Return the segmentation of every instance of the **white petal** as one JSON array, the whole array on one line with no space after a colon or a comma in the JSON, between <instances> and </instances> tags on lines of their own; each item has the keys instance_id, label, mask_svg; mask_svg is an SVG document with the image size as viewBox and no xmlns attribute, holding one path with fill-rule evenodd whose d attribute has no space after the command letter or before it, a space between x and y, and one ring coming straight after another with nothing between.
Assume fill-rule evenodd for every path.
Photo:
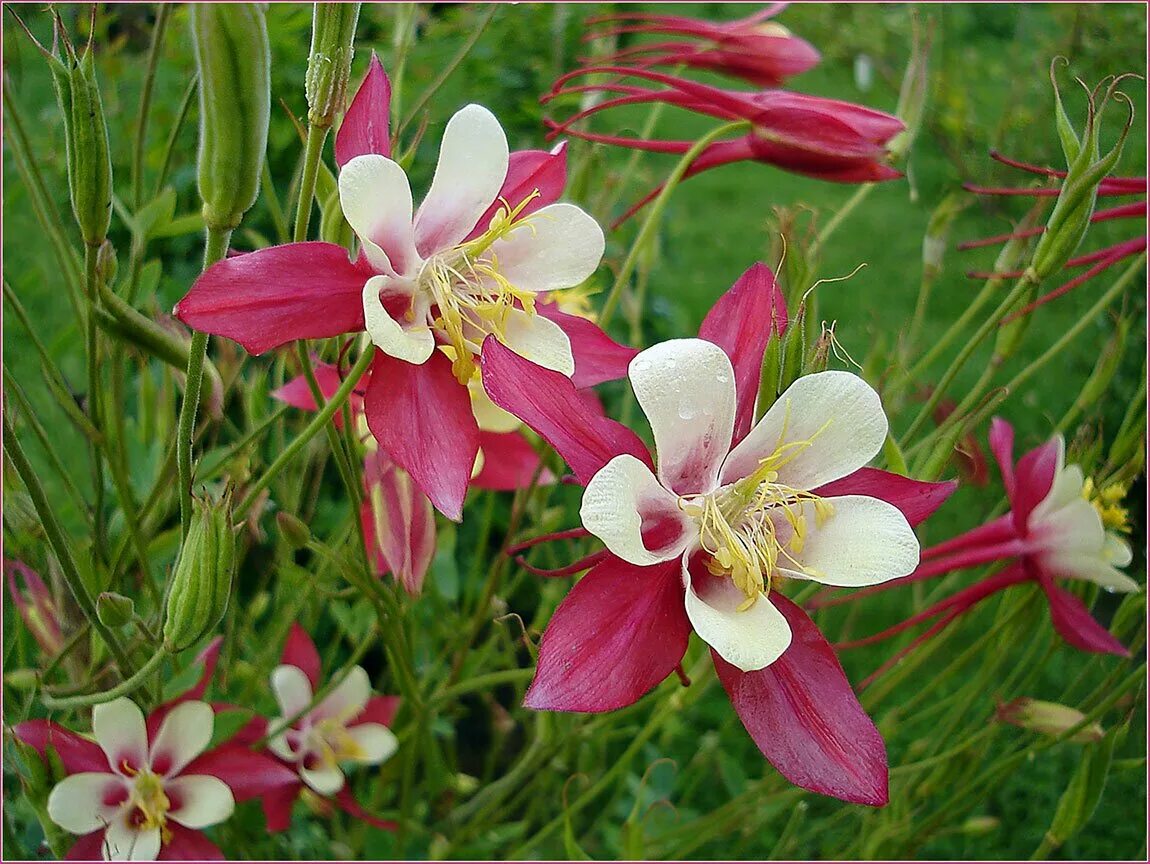
<instances>
[{"instance_id":1,"label":"white petal","mask_svg":"<svg viewBox=\"0 0 1150 864\"><path fill-rule=\"evenodd\" d=\"M445 129L433 182L415 217L415 243L424 257L456 245L465 237L496 198L506 177L509 157L506 135L494 115L482 106L471 104L458 111L448 123Z\"/></svg>"},{"instance_id":2,"label":"white petal","mask_svg":"<svg viewBox=\"0 0 1150 864\"><path fill-rule=\"evenodd\" d=\"M1082 498L1082 491L1085 478L1081 468L1075 464L1063 468L1064 448L1063 439L1058 437L1057 466L1052 485L1045 498L1034 507L1028 519L1028 525L1037 525L1050 515L1077 500Z\"/></svg>"},{"instance_id":3,"label":"white petal","mask_svg":"<svg viewBox=\"0 0 1150 864\"><path fill-rule=\"evenodd\" d=\"M786 390L728 457L722 468L722 482L729 483L752 474L762 461L777 453L786 444L810 444L788 449L779 454L784 462L778 469L778 482L802 490L809 490L849 474L865 465L881 448L889 427L878 394L862 379L850 372L827 371L799 378Z\"/></svg>"},{"instance_id":4,"label":"white petal","mask_svg":"<svg viewBox=\"0 0 1150 864\"><path fill-rule=\"evenodd\" d=\"M352 720L363 710L371 694L371 688L367 673L361 666L354 666L344 678L322 701L313 712L313 717L317 720L330 717L338 717L346 722Z\"/></svg>"},{"instance_id":5,"label":"white petal","mask_svg":"<svg viewBox=\"0 0 1150 864\"><path fill-rule=\"evenodd\" d=\"M125 780L117 775L100 772L83 772L64 777L51 791L47 801L48 813L53 822L72 834L83 835L102 827L114 818L120 809L119 804L109 805L104 803L106 796L125 788Z\"/></svg>"},{"instance_id":6,"label":"white petal","mask_svg":"<svg viewBox=\"0 0 1150 864\"><path fill-rule=\"evenodd\" d=\"M765 596L761 595L751 607L743 611L736 611L746 598L730 579L705 577L707 585L705 598L696 593L684 559L685 607L695 632L726 661L745 672L755 671L766 667L780 657L790 644L792 635L786 619Z\"/></svg>"},{"instance_id":7,"label":"white petal","mask_svg":"<svg viewBox=\"0 0 1150 864\"><path fill-rule=\"evenodd\" d=\"M1065 553L1084 553L1092 555L1102 560L1106 534L1100 515L1095 507L1078 494L1065 504L1043 515L1037 522L1033 519L1029 520L1030 536L1052 554Z\"/></svg>"},{"instance_id":8,"label":"white petal","mask_svg":"<svg viewBox=\"0 0 1150 864\"><path fill-rule=\"evenodd\" d=\"M171 819L189 828L197 829L220 823L230 818L235 808L235 802L230 787L218 777L204 775L179 776L165 783L165 791L174 806L168 813Z\"/></svg>"},{"instance_id":9,"label":"white petal","mask_svg":"<svg viewBox=\"0 0 1150 864\"><path fill-rule=\"evenodd\" d=\"M366 331L374 344L388 355L416 365L421 365L429 359L435 346L434 336L423 314L414 314L414 321L405 326L391 317L381 301L380 291L387 289L391 276L374 276L365 283L362 296Z\"/></svg>"},{"instance_id":10,"label":"white petal","mask_svg":"<svg viewBox=\"0 0 1150 864\"><path fill-rule=\"evenodd\" d=\"M524 291L541 292L563 289L579 285L595 272L603 257L605 241L602 229L594 219L578 207L567 203L555 203L542 208L529 216L506 236L494 242L488 254L483 257L491 261L496 270L516 288Z\"/></svg>"},{"instance_id":11,"label":"white petal","mask_svg":"<svg viewBox=\"0 0 1150 864\"><path fill-rule=\"evenodd\" d=\"M312 686L305 673L294 665L281 665L274 670L271 677L271 685L282 715L287 718L292 718L308 707L313 697Z\"/></svg>"},{"instance_id":12,"label":"white petal","mask_svg":"<svg viewBox=\"0 0 1150 864\"><path fill-rule=\"evenodd\" d=\"M783 528L778 535L784 551L779 560L779 569L787 576L810 579L827 585L854 587L876 584L911 574L919 563L919 543L904 515L890 503L866 496L845 496L825 499L834 512L819 527L813 502L804 502L801 508L806 533L799 552L788 546L792 534L791 524L782 519L775 520ZM801 565L806 571L800 570L795 564ZM798 508L791 509L797 515Z\"/></svg>"},{"instance_id":13,"label":"white petal","mask_svg":"<svg viewBox=\"0 0 1150 864\"><path fill-rule=\"evenodd\" d=\"M559 372L569 377L574 373L575 365L569 338L559 325L547 318L518 309L511 309L506 314L501 341L520 356L548 369Z\"/></svg>"},{"instance_id":14,"label":"white petal","mask_svg":"<svg viewBox=\"0 0 1150 864\"><path fill-rule=\"evenodd\" d=\"M719 467L728 451L733 430L735 407L735 389L732 364L724 351L713 343L697 339L676 339L657 344L637 355L629 364L629 377L637 399L651 426L655 441L658 477L663 486L679 494L708 493L717 485Z\"/></svg>"},{"instance_id":15,"label":"white petal","mask_svg":"<svg viewBox=\"0 0 1150 864\"><path fill-rule=\"evenodd\" d=\"M1119 568L1128 566L1132 560L1132 549L1126 541L1112 532L1106 532L1103 554L1105 559L1112 565Z\"/></svg>"},{"instance_id":16,"label":"white petal","mask_svg":"<svg viewBox=\"0 0 1150 864\"><path fill-rule=\"evenodd\" d=\"M123 775L123 762L135 769L143 768L147 764L148 743L144 715L138 706L129 699L122 697L96 706L93 710L93 735L107 757L112 768Z\"/></svg>"},{"instance_id":17,"label":"white petal","mask_svg":"<svg viewBox=\"0 0 1150 864\"><path fill-rule=\"evenodd\" d=\"M398 741L394 733L387 727L377 723L365 723L359 725L348 727L347 732L360 748L361 752L355 761L365 764L378 764L390 758L396 751L398 747Z\"/></svg>"},{"instance_id":18,"label":"white petal","mask_svg":"<svg viewBox=\"0 0 1150 864\"><path fill-rule=\"evenodd\" d=\"M1117 569L1096 554L1068 552L1041 556L1041 566L1054 577L1073 578L1094 582L1109 591L1125 593L1134 593L1140 590L1138 583L1126 574Z\"/></svg>"},{"instance_id":19,"label":"white petal","mask_svg":"<svg viewBox=\"0 0 1150 864\"><path fill-rule=\"evenodd\" d=\"M412 199L409 182L403 169L393 160L377 154L367 154L350 159L340 171L338 179L340 201L344 216L363 244L366 256L376 269L402 276L414 273L421 262L415 250L412 221Z\"/></svg>"},{"instance_id":20,"label":"white petal","mask_svg":"<svg viewBox=\"0 0 1150 864\"><path fill-rule=\"evenodd\" d=\"M339 791L344 785L344 774L337 765L329 765L315 769L301 768L300 774L305 783L315 791L324 796L330 796Z\"/></svg>"},{"instance_id":21,"label":"white petal","mask_svg":"<svg viewBox=\"0 0 1150 864\"><path fill-rule=\"evenodd\" d=\"M522 422L515 416L496 405L490 398L483 387L481 377L475 374L468 382L468 387L472 405L472 410L480 430L498 433L505 433L517 430Z\"/></svg>"},{"instance_id":22,"label":"white petal","mask_svg":"<svg viewBox=\"0 0 1150 864\"><path fill-rule=\"evenodd\" d=\"M210 705L199 701L186 701L173 708L162 721L151 748L150 762L158 772L162 772L167 776L175 776L181 769L205 750L213 737L214 713Z\"/></svg>"},{"instance_id":23,"label":"white petal","mask_svg":"<svg viewBox=\"0 0 1150 864\"><path fill-rule=\"evenodd\" d=\"M125 816L122 815L110 822L105 832L102 847L104 859L112 861L153 861L157 859L161 848L161 833L158 827L140 830L128 825Z\"/></svg>"},{"instance_id":24,"label":"white petal","mask_svg":"<svg viewBox=\"0 0 1150 864\"><path fill-rule=\"evenodd\" d=\"M642 566L675 559L686 548L695 533L691 521L679 508L677 497L663 487L645 464L632 455L623 454L613 458L591 478L583 494L580 515L583 526L602 541L610 552L630 563ZM644 522L649 529L658 523L661 537L665 531L672 536L658 549L649 549L644 542L643 534ZM674 536L673 527L679 525L679 536Z\"/></svg>"},{"instance_id":25,"label":"white petal","mask_svg":"<svg viewBox=\"0 0 1150 864\"><path fill-rule=\"evenodd\" d=\"M286 731L269 739L267 745L274 755L286 762L293 762L298 761L299 755L289 740L288 735ZM291 718L278 717L273 720L270 725L271 728L278 728L285 720Z\"/></svg>"}]
</instances>

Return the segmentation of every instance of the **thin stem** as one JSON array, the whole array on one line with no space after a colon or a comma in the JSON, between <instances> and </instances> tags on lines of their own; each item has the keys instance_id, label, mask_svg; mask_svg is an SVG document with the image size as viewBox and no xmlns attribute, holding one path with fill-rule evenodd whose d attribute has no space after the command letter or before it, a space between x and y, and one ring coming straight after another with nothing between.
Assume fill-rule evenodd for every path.
<instances>
[{"instance_id":1,"label":"thin stem","mask_svg":"<svg viewBox=\"0 0 1150 864\"><path fill-rule=\"evenodd\" d=\"M98 693L56 698L45 692L40 693L44 705L51 710L64 710L101 704L131 693L144 684L149 676L156 670L168 654L166 649L160 648L132 675L113 688Z\"/></svg>"},{"instance_id":2,"label":"thin stem","mask_svg":"<svg viewBox=\"0 0 1150 864\"><path fill-rule=\"evenodd\" d=\"M274 478L303 448L313 437L321 431L348 398L360 378L370 365L374 352L374 345L369 344L365 349L337 391L321 410L315 414L305 429L283 449L273 463L249 489L248 494L238 506L234 514L236 521L241 521L251 509L260 494L271 482Z\"/></svg>"},{"instance_id":3,"label":"thin stem","mask_svg":"<svg viewBox=\"0 0 1150 864\"><path fill-rule=\"evenodd\" d=\"M311 123L308 128L305 153L294 227L293 240L299 242L306 241L321 156L328 129Z\"/></svg>"},{"instance_id":4,"label":"thin stem","mask_svg":"<svg viewBox=\"0 0 1150 864\"><path fill-rule=\"evenodd\" d=\"M192 448L196 417L203 376L204 365L209 336L206 332L193 331L186 370L185 390L178 421L177 442L177 465L179 476L179 493L182 535L186 537L191 524L192 508ZM225 257L231 234L231 229L208 228L204 256L204 269Z\"/></svg>"},{"instance_id":5,"label":"thin stem","mask_svg":"<svg viewBox=\"0 0 1150 864\"><path fill-rule=\"evenodd\" d=\"M872 182L860 185L852 195L819 232L810 250L809 257L811 261L816 261L830 238L851 213L866 199L877 184Z\"/></svg>"},{"instance_id":6,"label":"thin stem","mask_svg":"<svg viewBox=\"0 0 1150 864\"><path fill-rule=\"evenodd\" d=\"M34 508L44 528L45 534L59 563L64 580L82 612L109 648L121 670L125 672L131 668L128 658L117 636L98 619L94 600L78 569L70 546L41 485L9 423L6 412L3 418L4 448L28 492Z\"/></svg>"},{"instance_id":7,"label":"thin stem","mask_svg":"<svg viewBox=\"0 0 1150 864\"><path fill-rule=\"evenodd\" d=\"M710 144L722 137L742 131L750 126L746 121L739 121L718 127L702 137L683 155L670 174L662 190L653 203L622 265L600 315L600 326L605 329L621 299L622 291L637 263L640 252L653 236L671 195L691 165Z\"/></svg>"},{"instance_id":8,"label":"thin stem","mask_svg":"<svg viewBox=\"0 0 1150 864\"><path fill-rule=\"evenodd\" d=\"M100 404L102 395L98 341L96 323L96 311L98 292L98 248L87 246L85 250L85 287L89 304L89 313L86 319L86 355L88 390L86 400L86 410L92 426L102 435L103 431L101 420ZM105 453L102 446L93 440L90 445L92 464L93 500L93 554L96 561L105 561L104 466Z\"/></svg>"},{"instance_id":9,"label":"thin stem","mask_svg":"<svg viewBox=\"0 0 1150 864\"><path fill-rule=\"evenodd\" d=\"M182 98L175 122L172 126L165 147L164 155L157 178L154 193L157 197L162 190L168 174L179 134L182 129L198 87L198 74L193 74Z\"/></svg>"},{"instance_id":10,"label":"thin stem","mask_svg":"<svg viewBox=\"0 0 1150 864\"><path fill-rule=\"evenodd\" d=\"M157 67L170 11L169 4L161 3L157 5L157 15L153 29L146 69L141 91L138 113L138 124L134 143L131 170L134 209L138 210L142 204L143 165L148 123Z\"/></svg>"}]
</instances>

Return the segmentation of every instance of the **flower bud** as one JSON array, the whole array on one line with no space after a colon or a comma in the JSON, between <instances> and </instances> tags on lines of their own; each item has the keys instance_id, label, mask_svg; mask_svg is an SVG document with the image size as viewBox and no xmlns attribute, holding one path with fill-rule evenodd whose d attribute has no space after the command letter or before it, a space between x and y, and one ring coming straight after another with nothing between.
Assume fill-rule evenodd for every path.
<instances>
[{"instance_id":1,"label":"flower bud","mask_svg":"<svg viewBox=\"0 0 1150 864\"><path fill-rule=\"evenodd\" d=\"M60 652L65 644L59 611L50 591L39 575L19 561L5 560L3 567L12 601L28 629L45 654L53 657ZM6 502L5 519L9 518L10 503Z\"/></svg>"},{"instance_id":2,"label":"flower bud","mask_svg":"<svg viewBox=\"0 0 1150 864\"><path fill-rule=\"evenodd\" d=\"M959 830L962 834L970 836L977 836L991 833L999 828L1001 824L1001 820L992 816L977 816L969 818L960 826Z\"/></svg>"},{"instance_id":3,"label":"flower bud","mask_svg":"<svg viewBox=\"0 0 1150 864\"><path fill-rule=\"evenodd\" d=\"M361 3L322 2L314 4L312 40L305 80L305 91L309 108L308 119L310 124L325 128L331 127L336 112L343 110L354 51L354 40Z\"/></svg>"},{"instance_id":4,"label":"flower bud","mask_svg":"<svg viewBox=\"0 0 1150 864\"><path fill-rule=\"evenodd\" d=\"M276 523L281 535L289 547L294 550L306 547L311 541L311 534L307 525L297 517L285 511L281 511L276 514Z\"/></svg>"},{"instance_id":5,"label":"flower bud","mask_svg":"<svg viewBox=\"0 0 1150 864\"><path fill-rule=\"evenodd\" d=\"M79 57L57 13L55 23L58 40L63 47L63 57L47 54L58 104L63 115L67 172L72 209L85 245L94 248L99 247L105 238L110 224L112 205L112 172L107 131L90 44Z\"/></svg>"},{"instance_id":6,"label":"flower bud","mask_svg":"<svg viewBox=\"0 0 1150 864\"><path fill-rule=\"evenodd\" d=\"M258 196L261 170L266 149L270 109L270 53L264 12L258 4L212 4L191 4L190 10L194 51L199 74L200 133L198 181L204 220L208 230L229 230L236 227Z\"/></svg>"},{"instance_id":7,"label":"flower bud","mask_svg":"<svg viewBox=\"0 0 1150 864\"><path fill-rule=\"evenodd\" d=\"M1038 243L1027 276L1036 283L1062 269L1084 238L1094 212L1099 184L1115 167L1133 121L1133 108L1129 109L1127 121L1115 144L1105 156L1100 156L1099 139L1101 113L1113 97L1131 103L1126 96L1115 89L1120 79L1110 79L1100 103L1095 100L1101 85L1089 94L1087 119L1081 142L1075 135L1062 104L1052 63L1051 78L1056 98L1056 123L1067 162L1067 174L1045 230Z\"/></svg>"},{"instance_id":8,"label":"flower bud","mask_svg":"<svg viewBox=\"0 0 1150 864\"><path fill-rule=\"evenodd\" d=\"M1095 366L1075 402L1084 409L1101 402L1123 359L1125 346L1130 327L1130 320L1124 317L1118 319L1115 330L1101 352Z\"/></svg>"},{"instance_id":9,"label":"flower bud","mask_svg":"<svg viewBox=\"0 0 1150 864\"><path fill-rule=\"evenodd\" d=\"M97 255L97 270L101 282L105 285L111 286L114 282L118 269L118 260L115 246L109 241L105 239L100 246Z\"/></svg>"},{"instance_id":10,"label":"flower bud","mask_svg":"<svg viewBox=\"0 0 1150 864\"><path fill-rule=\"evenodd\" d=\"M898 160L907 155L922 125L929 87L929 58L933 28L933 20L924 29L916 15L912 20L913 29L911 54L903 78L895 114L905 125L905 129L894 136L888 145L893 160Z\"/></svg>"},{"instance_id":11,"label":"flower bud","mask_svg":"<svg viewBox=\"0 0 1150 864\"><path fill-rule=\"evenodd\" d=\"M230 490L219 503L194 497L191 524L173 571L166 607L163 634L165 646L172 651L179 651L191 646L210 633L223 617L229 601L235 566L235 538L231 527L232 513Z\"/></svg>"},{"instance_id":12,"label":"flower bud","mask_svg":"<svg viewBox=\"0 0 1150 864\"><path fill-rule=\"evenodd\" d=\"M32 691L39 685L39 675L36 670L29 668L19 668L4 673L3 680L6 685L16 690L25 691Z\"/></svg>"},{"instance_id":13,"label":"flower bud","mask_svg":"<svg viewBox=\"0 0 1150 864\"><path fill-rule=\"evenodd\" d=\"M117 628L130 622L134 614L134 604L131 599L115 592L102 592L97 598L97 615L101 623L110 628Z\"/></svg>"},{"instance_id":14,"label":"flower bud","mask_svg":"<svg viewBox=\"0 0 1150 864\"><path fill-rule=\"evenodd\" d=\"M998 706L997 715L1000 721L1052 737L1057 737L1080 723L1086 717L1080 711L1060 704L1023 697ZM1067 740L1079 743L1084 743L1101 741L1105 734L1101 726L1096 722L1085 726Z\"/></svg>"}]
</instances>

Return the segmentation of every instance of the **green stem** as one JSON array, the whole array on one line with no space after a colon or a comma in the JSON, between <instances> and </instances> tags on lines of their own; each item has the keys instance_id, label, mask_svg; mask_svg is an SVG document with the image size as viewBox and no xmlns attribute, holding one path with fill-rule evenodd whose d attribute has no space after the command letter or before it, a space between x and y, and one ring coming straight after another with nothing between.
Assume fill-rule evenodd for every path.
<instances>
[{"instance_id":1,"label":"green stem","mask_svg":"<svg viewBox=\"0 0 1150 864\"><path fill-rule=\"evenodd\" d=\"M293 240L299 242L306 241L320 162L328 128L310 124L308 128L305 153L294 227Z\"/></svg>"},{"instance_id":2,"label":"green stem","mask_svg":"<svg viewBox=\"0 0 1150 864\"><path fill-rule=\"evenodd\" d=\"M535 673L534 669L515 668L495 671L471 678L444 689L433 695L430 700L432 704L448 702L462 695L472 692L507 683L517 683L530 680Z\"/></svg>"},{"instance_id":3,"label":"green stem","mask_svg":"<svg viewBox=\"0 0 1150 864\"><path fill-rule=\"evenodd\" d=\"M177 113L176 120L171 129L165 146L164 155L157 178L154 193L157 197L162 190L170 168L172 158L176 148L177 140L190 109L191 104L198 87L198 74L193 74L184 93Z\"/></svg>"},{"instance_id":4,"label":"green stem","mask_svg":"<svg viewBox=\"0 0 1150 864\"><path fill-rule=\"evenodd\" d=\"M829 239L854 210L866 199L877 184L873 183L864 183L858 187L852 195L827 223L818 234L810 249L809 258L812 262L817 260Z\"/></svg>"},{"instance_id":5,"label":"green stem","mask_svg":"<svg viewBox=\"0 0 1150 864\"><path fill-rule=\"evenodd\" d=\"M157 5L157 15L153 29L146 69L141 91L138 113L138 124L134 143L131 167L131 173L134 209L138 210L142 206L143 164L147 130L157 67L170 11L169 4L161 3Z\"/></svg>"},{"instance_id":6,"label":"green stem","mask_svg":"<svg viewBox=\"0 0 1150 864\"><path fill-rule=\"evenodd\" d=\"M40 695L44 705L51 710L65 710L102 704L133 692L145 683L147 679L159 666L168 653L166 649L160 648L132 675L113 688L97 693L58 698L45 692Z\"/></svg>"},{"instance_id":7,"label":"green stem","mask_svg":"<svg viewBox=\"0 0 1150 864\"><path fill-rule=\"evenodd\" d=\"M178 420L177 443L177 466L179 477L179 494L182 534L185 538L190 527L192 512L192 450L197 408L199 403L209 334L194 330L189 350L185 382L185 391ZM231 229L208 228L204 254L204 269L225 257L231 234Z\"/></svg>"},{"instance_id":8,"label":"green stem","mask_svg":"<svg viewBox=\"0 0 1150 864\"><path fill-rule=\"evenodd\" d=\"M107 645L121 670L126 673L131 667L127 656L117 636L98 619L94 600L78 569L69 544L52 507L5 414L3 420L4 448L28 492L34 508L43 526L48 542L56 556L65 582L85 617Z\"/></svg>"},{"instance_id":9,"label":"green stem","mask_svg":"<svg viewBox=\"0 0 1150 864\"><path fill-rule=\"evenodd\" d=\"M85 250L85 288L89 304L89 310L86 320L86 356L88 389L86 403L87 414L94 429L103 434L100 405L102 397L99 351L96 323L96 312L98 292L98 248L87 246ZM92 463L93 501L93 556L96 561L105 561L104 467L105 449L94 440L90 445Z\"/></svg>"},{"instance_id":10,"label":"green stem","mask_svg":"<svg viewBox=\"0 0 1150 864\"><path fill-rule=\"evenodd\" d=\"M683 155L668 177L662 190L651 206L621 268L600 314L600 326L605 329L621 298L622 292L636 266L640 252L653 236L672 194L690 166L709 145L720 138L750 128L747 121L738 121L718 127L702 137Z\"/></svg>"},{"instance_id":11,"label":"green stem","mask_svg":"<svg viewBox=\"0 0 1150 864\"><path fill-rule=\"evenodd\" d=\"M274 478L303 448L313 437L321 431L348 398L360 378L370 365L374 352L374 345L369 344L365 349L335 394L313 418L301 433L283 449L272 464L249 489L246 496L236 509L234 516L237 521L241 521L251 509L260 494Z\"/></svg>"}]
</instances>

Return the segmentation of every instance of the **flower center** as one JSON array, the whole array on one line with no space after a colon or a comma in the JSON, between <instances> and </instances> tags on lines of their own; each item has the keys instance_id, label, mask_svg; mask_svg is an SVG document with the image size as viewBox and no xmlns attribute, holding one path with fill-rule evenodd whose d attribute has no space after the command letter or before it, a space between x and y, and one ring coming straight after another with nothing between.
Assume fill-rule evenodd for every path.
<instances>
[{"instance_id":1,"label":"flower center","mask_svg":"<svg viewBox=\"0 0 1150 864\"><path fill-rule=\"evenodd\" d=\"M466 384L477 369L474 359L487 335L494 334L502 338L510 311L518 307L529 314L534 314L534 293L516 289L500 272L498 259L491 249L494 242L525 226L534 231L529 222L532 216L521 216L523 211L540 193L537 189L513 208L505 200L483 234L452 249L432 256L424 262L416 281L436 310L431 324L443 334L451 348L453 374L461 384Z\"/></svg>"},{"instance_id":2,"label":"flower center","mask_svg":"<svg viewBox=\"0 0 1150 864\"><path fill-rule=\"evenodd\" d=\"M342 717L334 716L323 719L311 727L308 736L308 750L317 757L325 767L334 766L341 762L358 759L365 755L362 747L349 732Z\"/></svg>"},{"instance_id":3,"label":"flower center","mask_svg":"<svg viewBox=\"0 0 1150 864\"><path fill-rule=\"evenodd\" d=\"M170 840L171 832L166 825L168 812L171 808L171 802L164 790L162 778L147 767L136 772L130 796L126 804L129 809L128 824L140 831L157 829L161 831L162 842L166 843Z\"/></svg>"},{"instance_id":4,"label":"flower center","mask_svg":"<svg viewBox=\"0 0 1150 864\"><path fill-rule=\"evenodd\" d=\"M1096 489L1093 478L1087 478L1083 484L1082 497L1091 503L1098 512L1102 520L1104 528L1122 533L1131 533L1128 509L1120 505L1128 490L1119 483L1112 483L1100 489Z\"/></svg>"},{"instance_id":5,"label":"flower center","mask_svg":"<svg viewBox=\"0 0 1150 864\"><path fill-rule=\"evenodd\" d=\"M745 596L737 611L750 609L760 596L769 593L772 579L781 567L815 577L820 574L798 561L808 532L808 510L813 509L815 525L820 528L833 514L833 506L821 497L779 482L778 469L792 460L813 441L818 433L807 440L782 444L769 456L759 461L757 469L749 476L708 494L680 498L680 506L699 526L700 547L709 555L707 566L712 575L728 577Z\"/></svg>"}]
</instances>

